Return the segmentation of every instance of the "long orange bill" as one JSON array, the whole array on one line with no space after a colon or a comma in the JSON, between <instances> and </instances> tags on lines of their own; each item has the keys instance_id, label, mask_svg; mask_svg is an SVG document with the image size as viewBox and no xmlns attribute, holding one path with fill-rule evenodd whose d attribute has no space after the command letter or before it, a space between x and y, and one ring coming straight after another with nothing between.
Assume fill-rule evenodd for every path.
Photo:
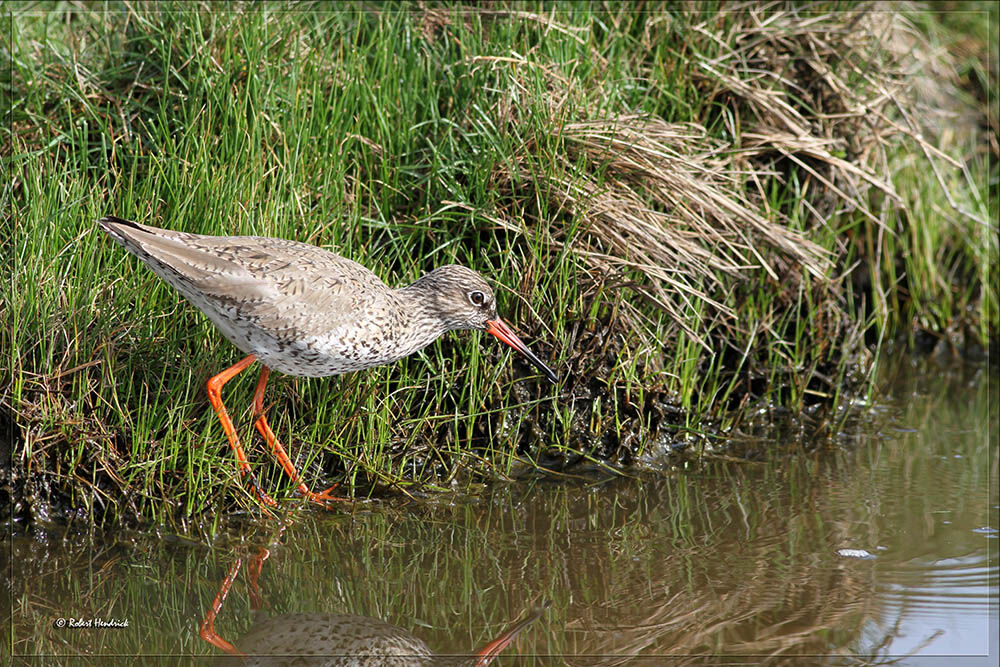
<instances>
[{"instance_id":1,"label":"long orange bill","mask_svg":"<svg viewBox=\"0 0 1000 667\"><path fill-rule=\"evenodd\" d=\"M499 339L522 354L548 378L553 383L557 383L558 379L555 373L548 367L534 354L527 347L499 317L495 319L487 321L486 331Z\"/></svg>"}]
</instances>

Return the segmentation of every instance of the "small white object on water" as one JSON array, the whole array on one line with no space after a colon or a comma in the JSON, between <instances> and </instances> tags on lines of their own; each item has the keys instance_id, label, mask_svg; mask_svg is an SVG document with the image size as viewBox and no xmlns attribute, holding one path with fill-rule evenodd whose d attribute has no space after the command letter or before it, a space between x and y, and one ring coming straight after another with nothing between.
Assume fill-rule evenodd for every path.
<instances>
[{"instance_id":1,"label":"small white object on water","mask_svg":"<svg viewBox=\"0 0 1000 667\"><path fill-rule=\"evenodd\" d=\"M877 556L863 549L845 549L847 548L836 551L841 557L863 559L875 559Z\"/></svg>"}]
</instances>

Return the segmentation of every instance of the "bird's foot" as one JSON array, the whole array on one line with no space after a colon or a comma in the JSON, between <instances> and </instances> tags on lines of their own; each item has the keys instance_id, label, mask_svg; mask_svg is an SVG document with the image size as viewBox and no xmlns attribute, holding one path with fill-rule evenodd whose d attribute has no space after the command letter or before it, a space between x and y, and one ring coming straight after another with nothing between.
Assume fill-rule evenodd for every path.
<instances>
[{"instance_id":1,"label":"bird's foot","mask_svg":"<svg viewBox=\"0 0 1000 667\"><path fill-rule=\"evenodd\" d=\"M331 494L340 484L335 484L319 493L312 492L307 490L303 495L310 501L324 506L325 507L330 508L330 503L334 501L343 502L347 500L345 497Z\"/></svg>"}]
</instances>

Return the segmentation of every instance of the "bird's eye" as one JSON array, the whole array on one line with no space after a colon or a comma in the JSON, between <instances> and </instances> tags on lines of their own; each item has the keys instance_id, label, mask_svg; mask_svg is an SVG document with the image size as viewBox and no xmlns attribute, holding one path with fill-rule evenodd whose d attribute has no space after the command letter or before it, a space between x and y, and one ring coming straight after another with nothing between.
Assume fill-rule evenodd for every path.
<instances>
[{"instance_id":1,"label":"bird's eye","mask_svg":"<svg viewBox=\"0 0 1000 667\"><path fill-rule=\"evenodd\" d=\"M479 307L483 306L486 302L486 296L483 292L479 291L473 291L468 293L468 297L470 301L474 306Z\"/></svg>"}]
</instances>

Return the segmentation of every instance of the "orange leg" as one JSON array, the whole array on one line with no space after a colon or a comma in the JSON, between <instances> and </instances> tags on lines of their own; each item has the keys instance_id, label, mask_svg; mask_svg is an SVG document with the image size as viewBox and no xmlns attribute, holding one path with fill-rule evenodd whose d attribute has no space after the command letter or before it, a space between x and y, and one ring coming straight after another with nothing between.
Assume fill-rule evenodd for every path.
<instances>
[{"instance_id":1,"label":"orange leg","mask_svg":"<svg viewBox=\"0 0 1000 667\"><path fill-rule=\"evenodd\" d=\"M297 489L306 499L325 505L328 500L344 500L331 494L337 485L331 487L320 493L314 493L304 483L287 453L270 428L264 413L263 400L266 384L271 369L264 366L258 381L253 401L253 408L255 420L255 426L270 447L273 454L285 472L293 481L297 482Z\"/></svg>"},{"instance_id":2,"label":"orange leg","mask_svg":"<svg viewBox=\"0 0 1000 667\"><path fill-rule=\"evenodd\" d=\"M221 398L221 390L224 384L251 365L257 358L253 355L249 355L229 368L210 379L207 384L207 390L211 404L214 408L237 458L239 468L244 477L249 476L253 491L261 501L271 506L277 506L276 502L267 495L259 485L252 471L235 429Z\"/></svg>"},{"instance_id":3,"label":"orange leg","mask_svg":"<svg viewBox=\"0 0 1000 667\"><path fill-rule=\"evenodd\" d=\"M241 566L241 560L237 559L229 571L212 603L212 607L202 622L199 633L201 638L230 654L246 659L246 655L216 633L214 627L214 622L233 584Z\"/></svg>"}]
</instances>

